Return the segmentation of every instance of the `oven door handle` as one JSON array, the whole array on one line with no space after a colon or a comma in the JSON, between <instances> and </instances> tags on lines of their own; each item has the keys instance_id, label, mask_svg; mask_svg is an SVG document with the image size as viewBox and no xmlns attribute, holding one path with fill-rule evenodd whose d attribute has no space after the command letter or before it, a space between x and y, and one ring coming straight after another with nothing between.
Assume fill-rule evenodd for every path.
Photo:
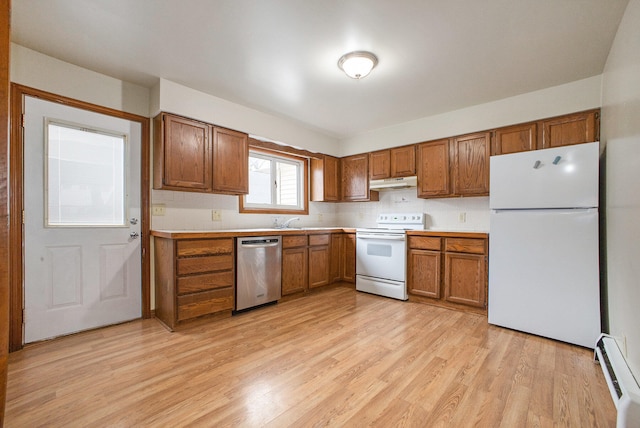
<instances>
[{"instance_id":1,"label":"oven door handle","mask_svg":"<svg viewBox=\"0 0 640 428\"><path fill-rule=\"evenodd\" d=\"M356 238L361 239L366 239L387 240L393 240L402 241L406 240L405 235L392 235L370 234L358 234L357 233Z\"/></svg>"}]
</instances>

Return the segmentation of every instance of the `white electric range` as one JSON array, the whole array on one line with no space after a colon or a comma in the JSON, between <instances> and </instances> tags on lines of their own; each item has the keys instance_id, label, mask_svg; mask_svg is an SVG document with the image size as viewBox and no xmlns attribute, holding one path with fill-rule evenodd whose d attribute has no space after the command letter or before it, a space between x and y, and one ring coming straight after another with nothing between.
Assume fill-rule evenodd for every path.
<instances>
[{"instance_id":1,"label":"white electric range","mask_svg":"<svg viewBox=\"0 0 640 428\"><path fill-rule=\"evenodd\" d=\"M422 213L400 213L396 214L378 214L376 228L362 228L356 229L356 289L361 291L402 300L407 300L406 279L406 230L424 230L426 214Z\"/></svg>"}]
</instances>

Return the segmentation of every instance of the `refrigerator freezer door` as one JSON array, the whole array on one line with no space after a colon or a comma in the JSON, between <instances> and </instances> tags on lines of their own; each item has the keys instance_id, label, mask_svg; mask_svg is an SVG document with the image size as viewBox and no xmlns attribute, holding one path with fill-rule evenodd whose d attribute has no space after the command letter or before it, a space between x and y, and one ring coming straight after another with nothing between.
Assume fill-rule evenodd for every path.
<instances>
[{"instance_id":1,"label":"refrigerator freezer door","mask_svg":"<svg viewBox=\"0 0 640 428\"><path fill-rule=\"evenodd\" d=\"M489 323L592 348L601 330L600 315L599 261L598 242L598 209L570 210L492 211L490 219L490 245L488 319Z\"/></svg>"},{"instance_id":2,"label":"refrigerator freezer door","mask_svg":"<svg viewBox=\"0 0 640 428\"><path fill-rule=\"evenodd\" d=\"M495 156L490 157L490 209L564 208L583 207L598 207L599 159L599 143L595 142L557 148Z\"/></svg>"}]
</instances>

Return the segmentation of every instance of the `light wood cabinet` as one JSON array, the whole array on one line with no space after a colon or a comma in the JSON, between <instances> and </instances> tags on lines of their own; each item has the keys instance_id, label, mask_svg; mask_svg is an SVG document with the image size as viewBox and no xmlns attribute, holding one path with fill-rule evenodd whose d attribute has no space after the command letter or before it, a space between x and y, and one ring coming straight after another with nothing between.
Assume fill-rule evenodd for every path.
<instances>
[{"instance_id":1,"label":"light wood cabinet","mask_svg":"<svg viewBox=\"0 0 640 428\"><path fill-rule=\"evenodd\" d=\"M248 162L249 154L248 135L244 133L218 127L213 127L213 179L212 188L215 193L220 193L237 195L248 193Z\"/></svg>"},{"instance_id":2,"label":"light wood cabinet","mask_svg":"<svg viewBox=\"0 0 640 428\"><path fill-rule=\"evenodd\" d=\"M415 145L401 147L373 152L369 154L369 175L371 179L380 179L404 177L411 176L416 174L416 149Z\"/></svg>"},{"instance_id":3,"label":"light wood cabinet","mask_svg":"<svg viewBox=\"0 0 640 428\"><path fill-rule=\"evenodd\" d=\"M487 275L487 252L485 239L461 238L445 238L445 263L444 298L449 302L482 308L486 308Z\"/></svg>"},{"instance_id":4,"label":"light wood cabinet","mask_svg":"<svg viewBox=\"0 0 640 428\"><path fill-rule=\"evenodd\" d=\"M247 134L166 113L162 113L154 118L154 188L158 189L230 194L248 194L248 138Z\"/></svg>"},{"instance_id":5,"label":"light wood cabinet","mask_svg":"<svg viewBox=\"0 0 640 428\"><path fill-rule=\"evenodd\" d=\"M450 160L449 139L434 141L419 144L417 149L418 153L417 169L418 171L418 183L417 196L421 198L444 197L451 195L450 176L449 168L450 164Z\"/></svg>"},{"instance_id":6,"label":"light wood cabinet","mask_svg":"<svg viewBox=\"0 0 640 428\"><path fill-rule=\"evenodd\" d=\"M451 233L442 236L433 235L429 236L410 235L408 239L407 289L411 299L415 296L425 302L447 307L484 313L486 309L488 280L487 271L487 261L488 251L486 234L480 237L457 236Z\"/></svg>"},{"instance_id":7,"label":"light wood cabinet","mask_svg":"<svg viewBox=\"0 0 640 428\"><path fill-rule=\"evenodd\" d=\"M283 236L282 255L282 295L284 296L308 290L308 240L307 235L291 235L289 236Z\"/></svg>"},{"instance_id":8,"label":"light wood cabinet","mask_svg":"<svg viewBox=\"0 0 640 428\"><path fill-rule=\"evenodd\" d=\"M441 288L442 276L441 269L442 265L441 244L441 238L437 237L409 237L407 268L408 275L407 284L407 289L409 293L416 295L437 299L441 298Z\"/></svg>"},{"instance_id":9,"label":"light wood cabinet","mask_svg":"<svg viewBox=\"0 0 640 428\"><path fill-rule=\"evenodd\" d=\"M369 154L369 177L372 179L383 179L391 177L391 150L381 150Z\"/></svg>"},{"instance_id":10,"label":"light wood cabinet","mask_svg":"<svg viewBox=\"0 0 640 428\"><path fill-rule=\"evenodd\" d=\"M411 145L397 148L390 149L390 170L391 178L412 176L416 174L416 145Z\"/></svg>"},{"instance_id":11,"label":"light wood cabinet","mask_svg":"<svg viewBox=\"0 0 640 428\"><path fill-rule=\"evenodd\" d=\"M343 233L331 233L330 252L330 281L331 283L339 281L342 279L342 272L341 268L343 263Z\"/></svg>"},{"instance_id":12,"label":"light wood cabinet","mask_svg":"<svg viewBox=\"0 0 640 428\"><path fill-rule=\"evenodd\" d=\"M342 277L343 281L355 283L356 275L356 237L355 233L347 233L343 235L343 254Z\"/></svg>"},{"instance_id":13,"label":"light wood cabinet","mask_svg":"<svg viewBox=\"0 0 640 428\"><path fill-rule=\"evenodd\" d=\"M591 111L583 112L549 119L542 121L542 140L538 148L543 149L597 141L599 138L599 110L593 110Z\"/></svg>"},{"instance_id":14,"label":"light wood cabinet","mask_svg":"<svg viewBox=\"0 0 640 428\"><path fill-rule=\"evenodd\" d=\"M340 201L340 159L327 155L323 155L322 158L312 158L310 163L311 173L311 195L310 200L316 202L336 202Z\"/></svg>"},{"instance_id":15,"label":"light wood cabinet","mask_svg":"<svg viewBox=\"0 0 640 428\"><path fill-rule=\"evenodd\" d=\"M369 190L369 158L368 154L360 154L341 158L342 198L343 201L370 201L379 199L378 192Z\"/></svg>"},{"instance_id":16,"label":"light wood cabinet","mask_svg":"<svg viewBox=\"0 0 640 428\"><path fill-rule=\"evenodd\" d=\"M209 239L191 239L179 240L154 237L155 251L155 305L156 317L172 330L180 323L198 317L223 311L232 311L234 306L234 247L232 238Z\"/></svg>"},{"instance_id":17,"label":"light wood cabinet","mask_svg":"<svg viewBox=\"0 0 640 428\"><path fill-rule=\"evenodd\" d=\"M489 194L489 172L490 146L491 136L490 132L483 132L456 137L452 139L450 143L452 146L451 150L453 163L451 168L452 176L453 194L459 196L480 196Z\"/></svg>"},{"instance_id":18,"label":"light wood cabinet","mask_svg":"<svg viewBox=\"0 0 640 428\"><path fill-rule=\"evenodd\" d=\"M537 123L527 123L523 124L500 128L494 131L492 141L491 155L498 155L514 153L535 150L537 146Z\"/></svg>"},{"instance_id":19,"label":"light wood cabinet","mask_svg":"<svg viewBox=\"0 0 640 428\"><path fill-rule=\"evenodd\" d=\"M208 124L193 120L162 113L154 118L154 188L159 189L196 191L205 192L211 191L211 129Z\"/></svg>"},{"instance_id":20,"label":"light wood cabinet","mask_svg":"<svg viewBox=\"0 0 640 428\"><path fill-rule=\"evenodd\" d=\"M330 263L331 259L330 254L330 248L331 234L321 234L319 235L309 235L309 246L308 250L309 264L309 277L308 284L309 288L314 288L330 284Z\"/></svg>"}]
</instances>

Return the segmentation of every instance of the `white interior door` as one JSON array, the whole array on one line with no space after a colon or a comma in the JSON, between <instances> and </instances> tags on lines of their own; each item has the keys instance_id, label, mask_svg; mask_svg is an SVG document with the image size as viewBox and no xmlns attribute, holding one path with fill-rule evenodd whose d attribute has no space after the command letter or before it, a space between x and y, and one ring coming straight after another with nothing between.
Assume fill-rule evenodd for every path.
<instances>
[{"instance_id":1,"label":"white interior door","mask_svg":"<svg viewBox=\"0 0 640 428\"><path fill-rule=\"evenodd\" d=\"M134 319L141 317L141 241L137 236L140 232L140 168L141 124L134 122L26 96L24 128L24 266L24 338L27 343Z\"/></svg>"}]
</instances>

